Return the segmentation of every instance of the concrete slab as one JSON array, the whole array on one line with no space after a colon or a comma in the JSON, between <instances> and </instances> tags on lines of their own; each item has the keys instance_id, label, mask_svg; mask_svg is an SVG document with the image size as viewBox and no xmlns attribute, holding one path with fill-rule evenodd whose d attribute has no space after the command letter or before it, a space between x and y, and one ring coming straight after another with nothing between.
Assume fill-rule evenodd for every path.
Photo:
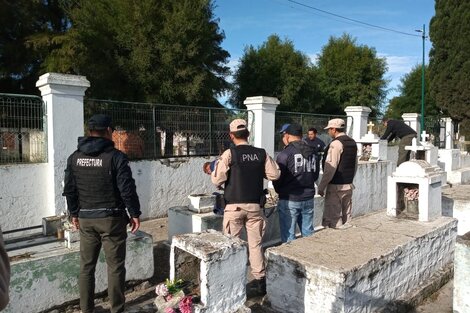
<instances>
[{"instance_id":1,"label":"concrete slab","mask_svg":"<svg viewBox=\"0 0 470 313\"><path fill-rule=\"evenodd\" d=\"M62 240L57 242L20 249L9 252L11 263L10 303L4 311L9 313L28 312L33 313L45 310L79 298L78 284L79 268L79 247L68 249L64 247ZM126 280L144 280L153 276L153 244L151 236L143 232L139 232L135 235L130 234L127 240L126 275ZM101 292L107 289L107 272L105 258L103 251L99 255L96 271L96 283L95 292Z\"/></svg>"},{"instance_id":2,"label":"concrete slab","mask_svg":"<svg viewBox=\"0 0 470 313\"><path fill-rule=\"evenodd\" d=\"M328 229L318 232L312 237L302 238L281 246L267 249L267 300L276 311L289 312L376 312L391 302L398 301L414 290L435 272L446 267L452 261L458 221L452 218L444 217L425 223L414 220L406 220L387 217L384 212L379 212L352 220L354 227L343 230Z\"/></svg>"}]
</instances>

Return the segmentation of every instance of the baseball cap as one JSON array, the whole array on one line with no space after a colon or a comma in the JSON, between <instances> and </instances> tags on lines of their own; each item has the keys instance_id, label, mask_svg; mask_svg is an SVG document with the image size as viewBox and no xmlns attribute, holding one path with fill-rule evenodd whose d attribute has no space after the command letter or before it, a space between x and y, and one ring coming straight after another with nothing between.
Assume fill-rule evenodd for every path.
<instances>
[{"instance_id":1,"label":"baseball cap","mask_svg":"<svg viewBox=\"0 0 470 313\"><path fill-rule=\"evenodd\" d=\"M324 129L336 128L337 129L344 129L345 127L345 122L344 120L339 118L337 118L329 120L328 124Z\"/></svg>"},{"instance_id":2,"label":"baseball cap","mask_svg":"<svg viewBox=\"0 0 470 313\"><path fill-rule=\"evenodd\" d=\"M234 119L230 124L230 132L234 132L242 130L247 129L246 125L247 125L246 121L243 119Z\"/></svg>"},{"instance_id":3,"label":"baseball cap","mask_svg":"<svg viewBox=\"0 0 470 313\"><path fill-rule=\"evenodd\" d=\"M112 126L111 117L107 115L103 114L94 114L88 121L88 129L91 130L104 130L110 127L114 130L114 127Z\"/></svg>"},{"instance_id":4,"label":"baseball cap","mask_svg":"<svg viewBox=\"0 0 470 313\"><path fill-rule=\"evenodd\" d=\"M281 134L286 132L287 128L291 125L287 123L288 124L283 124L280 130L279 129L279 133L281 133Z\"/></svg>"},{"instance_id":5,"label":"baseball cap","mask_svg":"<svg viewBox=\"0 0 470 313\"><path fill-rule=\"evenodd\" d=\"M290 135L297 136L302 136L302 126L294 123L295 124L289 124L286 128L282 133L286 133Z\"/></svg>"}]
</instances>

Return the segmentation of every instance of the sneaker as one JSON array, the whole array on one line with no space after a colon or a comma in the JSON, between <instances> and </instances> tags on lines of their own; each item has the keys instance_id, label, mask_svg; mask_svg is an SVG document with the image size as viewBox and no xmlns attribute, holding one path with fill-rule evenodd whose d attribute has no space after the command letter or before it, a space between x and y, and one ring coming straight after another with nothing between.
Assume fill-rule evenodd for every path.
<instances>
[{"instance_id":1,"label":"sneaker","mask_svg":"<svg viewBox=\"0 0 470 313\"><path fill-rule=\"evenodd\" d=\"M353 227L353 225L349 223L345 223L347 224L343 224L335 228L338 229L343 230Z\"/></svg>"}]
</instances>

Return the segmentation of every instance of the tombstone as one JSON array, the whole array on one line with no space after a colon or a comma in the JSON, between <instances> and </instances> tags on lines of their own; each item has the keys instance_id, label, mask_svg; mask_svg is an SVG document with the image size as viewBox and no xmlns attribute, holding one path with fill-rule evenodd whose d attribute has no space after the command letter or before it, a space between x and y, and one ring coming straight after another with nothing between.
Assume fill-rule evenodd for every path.
<instances>
[{"instance_id":1,"label":"tombstone","mask_svg":"<svg viewBox=\"0 0 470 313\"><path fill-rule=\"evenodd\" d=\"M368 125L368 132L362 137L356 141L358 145L358 156L360 156L360 161L369 161L374 162L372 161L387 160L387 140L381 140L377 135L372 133L372 128L374 125L371 121Z\"/></svg>"},{"instance_id":2,"label":"tombstone","mask_svg":"<svg viewBox=\"0 0 470 313\"><path fill-rule=\"evenodd\" d=\"M191 211L199 213L203 213L212 212L214 208L216 197L214 194L193 194L188 196L189 200L190 200L190 204L188 208Z\"/></svg>"},{"instance_id":3,"label":"tombstone","mask_svg":"<svg viewBox=\"0 0 470 313\"><path fill-rule=\"evenodd\" d=\"M222 312L229 313L243 311L246 299L247 263L247 243L238 238L226 235L213 230L208 231L174 236L172 241L170 259L170 280L179 279L191 282L194 290L200 290L200 304L195 304L194 313L218 313Z\"/></svg>"},{"instance_id":4,"label":"tombstone","mask_svg":"<svg viewBox=\"0 0 470 313\"><path fill-rule=\"evenodd\" d=\"M420 221L431 221L441 216L442 212L441 186L442 180L441 170L434 167L424 160L411 160L401 164L392 175L388 177L387 196L387 215L395 217L406 217L418 219ZM412 146L417 152L416 146Z\"/></svg>"}]
</instances>

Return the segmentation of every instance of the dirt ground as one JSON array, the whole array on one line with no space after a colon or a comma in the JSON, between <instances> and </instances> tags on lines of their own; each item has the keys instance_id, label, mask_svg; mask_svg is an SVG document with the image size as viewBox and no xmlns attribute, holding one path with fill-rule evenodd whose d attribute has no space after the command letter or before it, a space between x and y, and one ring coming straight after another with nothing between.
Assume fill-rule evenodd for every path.
<instances>
[{"instance_id":1,"label":"dirt ground","mask_svg":"<svg viewBox=\"0 0 470 313\"><path fill-rule=\"evenodd\" d=\"M155 298L155 286L169 277L170 266L169 265L169 256L170 248L167 242L167 237L168 231L166 218L162 218L142 222L141 230L151 234L154 239L154 264L155 272L153 277L147 281L143 282L139 282L129 283L126 289L126 313L152 313L156 312L153 302ZM451 280L437 292L430 297L421 305L408 312L412 313L452 313L452 293L453 283ZM273 313L262 306L262 298L247 294L247 299L246 306L250 308L253 313ZM46 311L50 313L80 313L78 303L71 303L61 307ZM106 295L101 295L96 301L96 306L95 313L101 313L110 312L107 303Z\"/></svg>"}]
</instances>

